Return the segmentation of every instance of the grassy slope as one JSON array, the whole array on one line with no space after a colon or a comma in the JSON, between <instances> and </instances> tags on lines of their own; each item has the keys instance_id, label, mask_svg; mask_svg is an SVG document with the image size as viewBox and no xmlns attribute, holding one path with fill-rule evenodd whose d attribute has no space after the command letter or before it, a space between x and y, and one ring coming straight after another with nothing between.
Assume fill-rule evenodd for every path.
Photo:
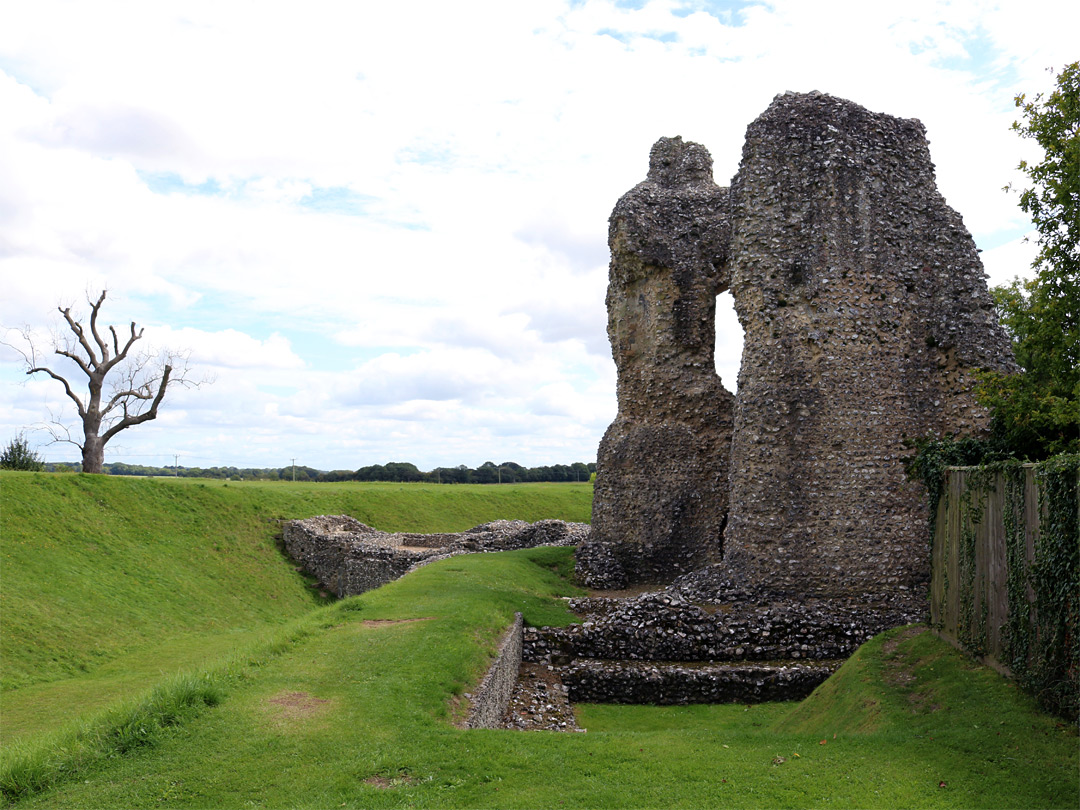
<instances>
[{"instance_id":1,"label":"grassy slope","mask_svg":"<svg viewBox=\"0 0 1080 810\"><path fill-rule=\"evenodd\" d=\"M301 617L322 602L275 547L280 520L346 512L382 530L460 530L501 516L531 520L552 517L588 521L592 489L587 485L509 485L501 487L374 484L302 484L159 479L2 472L0 476L0 681L3 687L1 738L5 742L43 725L69 718L72 704L94 709L159 677L247 644L264 627Z\"/></svg>"},{"instance_id":2,"label":"grassy slope","mask_svg":"<svg viewBox=\"0 0 1080 810\"><path fill-rule=\"evenodd\" d=\"M3 636L0 640L4 688L80 673L165 633L236 630L299 616L317 604L302 578L284 564L274 545L279 520L346 512L380 530L456 531L502 516L534 520L549 516L588 521L591 493L587 485L471 486L247 483L18 473L0 475L0 504Z\"/></svg>"},{"instance_id":3,"label":"grassy slope","mask_svg":"<svg viewBox=\"0 0 1080 810\"><path fill-rule=\"evenodd\" d=\"M657 707L585 706L580 715L590 733L574 735L457 730L448 721L482 670L496 635L517 608L535 625L569 620L559 596L571 589L550 570L567 568L569 550L552 549L452 558L361 597L313 610L310 592L273 549L269 524L247 537L294 586L297 618L264 620L286 597L235 611L248 629L234 632L242 654L229 656L228 633L203 631L202 661L175 662L192 675L165 681L155 694L74 727L5 748L0 785L56 784L19 804L44 807L217 806L317 807L338 806L528 807L777 806L1074 807L1078 790L1076 730L1059 727L992 672L973 666L928 633L892 644L880 636L865 647L831 680L802 705ZM254 486L247 496L191 482L157 482L171 490L150 493L174 515L202 515L202 533L216 533L213 509L289 510L305 514L352 510L311 503L321 488ZM71 479L68 495L92 513L109 514L143 481ZM4 599L9 585L8 530L13 490L34 493L32 478L4 478L3 499ZM129 677L146 648L136 648L125 658L60 684L86 684L112 665L118 677ZM192 552L207 543L195 529L170 535ZM152 570L158 586L180 557ZM366 625L369 619L425 619L411 623ZM108 542L88 534L76 547ZM325 495L329 500L350 498L346 489ZM62 545L46 551L63 565ZM142 595L152 603L160 593L150 589ZM109 497L107 511L94 500Z\"/></svg>"},{"instance_id":4,"label":"grassy slope","mask_svg":"<svg viewBox=\"0 0 1080 810\"><path fill-rule=\"evenodd\" d=\"M581 706L586 735L463 730L451 726L459 695L478 679L497 634L517 608L534 624L568 620L559 596L569 589L548 570L570 556L565 548L446 559L386 587L310 614L274 656L252 655L223 677L210 672L200 679L216 687L215 705L132 743L125 757L89 756L52 789L19 803L27 807L398 807L808 807L1074 807L1078 786L1075 730L1057 726L995 674L972 665L929 633L903 640L886 653L887 636L873 640L836 677L836 688L817 693L802 705L655 707ZM364 624L386 619L421 619L401 624ZM844 696L852 688L859 694L854 704Z\"/></svg>"}]
</instances>

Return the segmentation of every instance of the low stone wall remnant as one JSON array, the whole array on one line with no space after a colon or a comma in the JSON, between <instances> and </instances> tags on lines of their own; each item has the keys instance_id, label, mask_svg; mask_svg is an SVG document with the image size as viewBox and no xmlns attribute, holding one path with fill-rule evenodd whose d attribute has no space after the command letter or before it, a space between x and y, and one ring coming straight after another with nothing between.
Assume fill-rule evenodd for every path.
<instances>
[{"instance_id":1,"label":"low stone wall remnant","mask_svg":"<svg viewBox=\"0 0 1080 810\"><path fill-rule=\"evenodd\" d=\"M812 664L752 665L626 661L602 661L585 659L562 669L561 677L568 690L569 700L577 702L673 705L696 703L751 703L798 700L805 698L837 669L839 662L816 662Z\"/></svg>"},{"instance_id":2,"label":"low stone wall remnant","mask_svg":"<svg viewBox=\"0 0 1080 810\"><path fill-rule=\"evenodd\" d=\"M465 728L500 728L516 684L522 659L522 635L523 625L522 614L517 612L513 622L500 641L495 659L475 691L466 695L471 700L471 708L465 724Z\"/></svg>"},{"instance_id":3,"label":"low stone wall remnant","mask_svg":"<svg viewBox=\"0 0 1080 810\"><path fill-rule=\"evenodd\" d=\"M564 665L576 659L735 662L741 661L818 660L846 658L875 633L922 618L891 607L867 603L846 605L829 600L792 600L758 604L728 603L711 606L712 612L671 592L647 593L633 599L570 599L570 608L585 617L583 623L561 627L528 628L525 635L524 659Z\"/></svg>"},{"instance_id":4,"label":"low stone wall remnant","mask_svg":"<svg viewBox=\"0 0 1080 810\"><path fill-rule=\"evenodd\" d=\"M549 520L534 522L500 520L479 525L464 532L431 534L382 532L345 515L316 517L286 522L283 532L285 549L292 558L318 579L323 586L339 597L360 594L398 578L421 565L456 554L512 550L543 545L574 546L589 532L588 524Z\"/></svg>"},{"instance_id":5,"label":"low stone wall remnant","mask_svg":"<svg viewBox=\"0 0 1080 810\"><path fill-rule=\"evenodd\" d=\"M791 597L760 591L730 589L716 603L699 602L694 591L700 588L716 596L719 586L706 570L663 591L645 593L635 597L591 597L568 599L569 608L583 618L581 623L564 627L525 628L523 639L523 660L550 668L566 688L570 701L673 704L800 700L831 675L845 658L877 632L921 619L923 614L910 611L905 595L895 599L867 594L857 599Z\"/></svg>"}]
</instances>

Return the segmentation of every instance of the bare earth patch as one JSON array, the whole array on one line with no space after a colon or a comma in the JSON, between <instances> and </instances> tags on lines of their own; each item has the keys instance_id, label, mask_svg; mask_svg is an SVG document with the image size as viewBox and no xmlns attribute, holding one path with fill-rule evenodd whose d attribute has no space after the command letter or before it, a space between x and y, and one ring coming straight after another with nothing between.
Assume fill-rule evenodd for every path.
<instances>
[{"instance_id":1,"label":"bare earth patch","mask_svg":"<svg viewBox=\"0 0 1080 810\"><path fill-rule=\"evenodd\" d=\"M277 709L277 719L284 722L295 722L313 717L326 711L330 702L328 699L317 698L305 692L291 691L282 691L266 701Z\"/></svg>"},{"instance_id":2,"label":"bare earth patch","mask_svg":"<svg viewBox=\"0 0 1080 810\"><path fill-rule=\"evenodd\" d=\"M397 775L390 777L378 774L373 775L363 780L364 783L380 789L386 789L417 784L420 780L411 776L407 772L403 771Z\"/></svg>"},{"instance_id":3,"label":"bare earth patch","mask_svg":"<svg viewBox=\"0 0 1080 810\"><path fill-rule=\"evenodd\" d=\"M883 645L883 651L887 654L893 653L901 642L915 637L925 632L927 628L923 626L914 625L905 629L891 638L885 641Z\"/></svg>"},{"instance_id":4,"label":"bare earth patch","mask_svg":"<svg viewBox=\"0 0 1080 810\"><path fill-rule=\"evenodd\" d=\"M420 618L394 620L364 620L361 624L365 627L382 627L394 625L412 623L432 620L436 617L422 617Z\"/></svg>"},{"instance_id":5,"label":"bare earth patch","mask_svg":"<svg viewBox=\"0 0 1080 810\"><path fill-rule=\"evenodd\" d=\"M883 675L884 679L890 686L907 691L916 679L907 656L895 654L900 642L916 637L926 631L925 627L913 626L904 630L886 641L883 645L886 666ZM912 712L918 714L936 712L942 708L940 704L929 702L930 695L924 692L908 691L906 696Z\"/></svg>"},{"instance_id":6,"label":"bare earth patch","mask_svg":"<svg viewBox=\"0 0 1080 810\"><path fill-rule=\"evenodd\" d=\"M566 689L558 675L544 664L523 662L520 667L518 680L502 720L501 728L524 730L541 730L575 732L584 731L577 724L573 709L568 699Z\"/></svg>"}]
</instances>

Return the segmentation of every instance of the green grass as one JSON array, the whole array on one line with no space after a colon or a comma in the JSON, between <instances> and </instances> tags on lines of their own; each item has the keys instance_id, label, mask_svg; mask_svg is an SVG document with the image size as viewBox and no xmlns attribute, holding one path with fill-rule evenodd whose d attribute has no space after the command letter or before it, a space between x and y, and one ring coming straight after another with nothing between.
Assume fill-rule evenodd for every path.
<instances>
[{"instance_id":1,"label":"green grass","mask_svg":"<svg viewBox=\"0 0 1080 810\"><path fill-rule=\"evenodd\" d=\"M553 572L570 552L564 548L447 559L373 592L316 611L298 622L272 653L254 653L217 672L195 673L194 682L212 687L207 700L187 684L188 704L161 700L177 722L161 723L139 714L148 739L130 744L133 723L123 717L95 736L126 745L123 757L100 751L58 770L54 787L20 801L25 807L400 807L690 807L713 806L748 807L1074 807L1078 788L1076 732L1039 713L1029 701L995 673L972 664L928 632L908 639L898 630L872 640L830 683L801 704L669 707L582 706L579 716L588 734L463 731L451 725L460 697L482 673L496 637L516 609L534 624L569 620L560 596L571 589ZM52 741L51 757L79 747L70 739ZM420 619L402 624L364 625L370 619ZM50 762L49 753L20 751L31 762ZM845 695L852 688L860 695L855 707Z\"/></svg>"},{"instance_id":2,"label":"green grass","mask_svg":"<svg viewBox=\"0 0 1080 810\"><path fill-rule=\"evenodd\" d=\"M173 635L248 629L301 616L320 602L305 580L287 564L275 546L280 520L344 512L383 530L458 531L501 516L534 520L551 517L588 521L592 489L587 485L509 485L501 487L374 484L299 484L18 473L0 474L2 541L0 548L0 609L4 618L0 649L3 689L83 674L126 652Z\"/></svg>"},{"instance_id":3,"label":"green grass","mask_svg":"<svg viewBox=\"0 0 1080 810\"><path fill-rule=\"evenodd\" d=\"M210 661L244 646L263 629L297 619L325 602L277 547L280 521L322 514L348 513L382 530L458 531L502 516L534 521L550 517L588 521L592 487L572 484L509 485L498 487L377 484L302 484L0 472L0 740L3 744L69 721L75 705L85 712L108 706L120 697L148 687L162 677Z\"/></svg>"},{"instance_id":4,"label":"green grass","mask_svg":"<svg viewBox=\"0 0 1080 810\"><path fill-rule=\"evenodd\" d=\"M1076 807L1079 788L1077 732L1040 713L1026 697L990 670L972 664L931 634L896 630L871 641L802 704L668 707L581 706L585 735L457 729L451 721L463 712L462 694L474 686L515 609L534 625L566 622L568 548L453 557L359 597L319 607L302 580L294 582L301 606L292 617L249 618L229 630L192 632L202 645L156 639L59 683L84 686L97 678L149 678L126 699L80 717L82 698L72 697L67 725L54 721L6 746L0 756L0 787L5 801L27 807L818 807ZM211 498L220 488L183 482L170 491L189 494L203 512L249 501ZM267 538L263 553L272 565L295 575ZM7 553L9 478L2 478L5 533L0 551ZM281 490L284 499L315 498L322 485L308 485L315 493ZM73 490L67 494L92 512L94 502ZM151 671L157 656L169 662L164 677ZM251 489L274 502L274 493L260 485ZM183 651L195 647L206 654L185 659ZM418 620L394 624L366 624L375 620ZM7 694L0 721L7 725Z\"/></svg>"}]
</instances>

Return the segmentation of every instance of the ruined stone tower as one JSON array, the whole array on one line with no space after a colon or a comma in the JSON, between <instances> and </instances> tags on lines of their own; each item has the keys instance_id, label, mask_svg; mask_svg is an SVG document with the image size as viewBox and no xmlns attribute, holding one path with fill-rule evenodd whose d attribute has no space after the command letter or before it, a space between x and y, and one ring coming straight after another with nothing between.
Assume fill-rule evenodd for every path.
<instances>
[{"instance_id":1,"label":"ruined stone tower","mask_svg":"<svg viewBox=\"0 0 1080 810\"><path fill-rule=\"evenodd\" d=\"M592 523L594 539L579 552L580 568L596 587L620 587L627 582L663 582L721 559L721 536L727 505L727 464L731 434L733 398L715 373L715 296L728 285L729 194L713 182L711 157L702 146L664 137L651 150L648 178L620 199L610 219L609 240L612 256L607 297L608 333L618 372L619 413L600 444Z\"/></svg>"},{"instance_id":2,"label":"ruined stone tower","mask_svg":"<svg viewBox=\"0 0 1080 810\"><path fill-rule=\"evenodd\" d=\"M1002 368L1012 358L1008 340L997 324L977 250L959 215L947 206L937 189L924 129L919 121L872 113L858 105L823 94L782 95L748 128L742 163L733 184L732 292L745 335L732 455L732 506L725 538L725 561L741 576L780 590L833 594L917 586L929 577L925 501L920 488L904 479L904 437L978 429L987 416L974 402L972 368Z\"/></svg>"},{"instance_id":3,"label":"ruined stone tower","mask_svg":"<svg viewBox=\"0 0 1080 810\"><path fill-rule=\"evenodd\" d=\"M972 369L1012 367L1010 344L996 321L976 248L961 220L938 193L923 127L918 121L872 113L854 103L819 93L779 95L747 131L742 161L729 193L700 178L686 182L651 168L649 178L619 201L611 220L612 263L608 295L609 331L619 372L619 414L600 447L592 540L578 561L587 581L651 582L719 556L733 580L779 592L841 596L888 589L916 589L928 576L925 500L917 486L904 480L904 437L979 429L987 417L972 398ZM711 358L713 296L729 284L745 336L732 440L726 443L732 397L718 384ZM653 151L662 154L708 155L701 146L663 138ZM708 504L700 513L687 510L686 504ZM661 468L675 477L649 474Z\"/></svg>"}]
</instances>

